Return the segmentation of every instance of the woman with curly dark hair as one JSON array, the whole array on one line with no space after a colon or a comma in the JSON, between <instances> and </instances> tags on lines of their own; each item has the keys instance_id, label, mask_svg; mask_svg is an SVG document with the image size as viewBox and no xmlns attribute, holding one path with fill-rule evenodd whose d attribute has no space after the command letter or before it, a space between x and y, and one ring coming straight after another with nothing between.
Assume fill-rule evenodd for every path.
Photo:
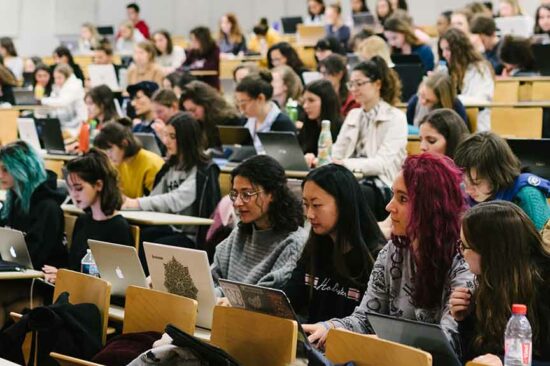
<instances>
[{"instance_id":1,"label":"woman with curly dark hair","mask_svg":"<svg viewBox=\"0 0 550 366\"><path fill-rule=\"evenodd\" d=\"M216 75L201 76L198 78L219 90L220 88L219 70L220 60L220 50L212 36L209 28L203 26L199 26L190 31L190 40L189 47L186 51L187 56L184 62L178 71L209 71L216 72Z\"/></svg>"},{"instance_id":2,"label":"woman with curly dark hair","mask_svg":"<svg viewBox=\"0 0 550 366\"><path fill-rule=\"evenodd\" d=\"M303 210L300 202L287 186L287 179L283 167L274 159L266 155L259 155L245 161L231 172L232 187L229 196L241 221L225 240L216 247L212 269L212 274L215 282L221 278L274 288L282 288L289 278L301 253L308 234L303 227ZM223 296L221 288L216 286L216 296Z\"/></svg>"},{"instance_id":3,"label":"woman with curly dark hair","mask_svg":"<svg viewBox=\"0 0 550 366\"><path fill-rule=\"evenodd\" d=\"M303 83L303 78L302 74L310 70L306 68L303 62L300 58L296 50L287 42L280 42L270 47L267 54L268 64L269 69L273 69L275 67L283 65L288 65L293 69L295 73L299 75Z\"/></svg>"},{"instance_id":4,"label":"woman with curly dark hair","mask_svg":"<svg viewBox=\"0 0 550 366\"><path fill-rule=\"evenodd\" d=\"M441 325L452 343L457 335L457 326L450 314L448 301L453 288L460 287L473 291L474 284L473 277L464 259L458 251L457 242L460 236L460 219L465 207L461 189L461 172L448 157L427 154L408 156L399 174L393 181L393 196L386 208L390 215L392 223L390 240L379 253L373 267L365 294L360 304L350 316L321 323L304 325L304 330L310 334L309 341L324 344L328 328L341 328L361 333L374 333L367 317L367 312L372 312Z\"/></svg>"}]
</instances>

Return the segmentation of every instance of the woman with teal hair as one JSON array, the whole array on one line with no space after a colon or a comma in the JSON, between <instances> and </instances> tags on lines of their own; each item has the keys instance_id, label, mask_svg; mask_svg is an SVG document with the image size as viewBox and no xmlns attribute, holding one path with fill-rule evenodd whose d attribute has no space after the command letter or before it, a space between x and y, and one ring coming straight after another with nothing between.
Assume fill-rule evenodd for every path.
<instances>
[{"instance_id":1,"label":"woman with teal hair","mask_svg":"<svg viewBox=\"0 0 550 366\"><path fill-rule=\"evenodd\" d=\"M0 213L0 226L5 226L25 233L25 239L34 268L40 270L45 263L60 266L66 266L67 252L63 244L64 222L63 212L60 206L66 196L56 191L57 182L55 173L46 170L43 162L35 150L22 140L3 146L0 150L0 188L7 191L6 199Z\"/></svg>"}]
</instances>

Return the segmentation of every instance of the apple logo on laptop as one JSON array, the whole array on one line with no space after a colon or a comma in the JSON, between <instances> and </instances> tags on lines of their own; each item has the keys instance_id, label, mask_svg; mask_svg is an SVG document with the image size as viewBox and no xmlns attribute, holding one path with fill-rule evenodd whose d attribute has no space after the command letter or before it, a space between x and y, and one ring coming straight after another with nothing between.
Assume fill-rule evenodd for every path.
<instances>
[{"instance_id":1,"label":"apple logo on laptop","mask_svg":"<svg viewBox=\"0 0 550 366\"><path fill-rule=\"evenodd\" d=\"M12 245L10 248L10 255L14 258L18 257L17 256L15 249Z\"/></svg>"},{"instance_id":2,"label":"apple logo on laptop","mask_svg":"<svg viewBox=\"0 0 550 366\"><path fill-rule=\"evenodd\" d=\"M124 279L124 275L120 267L118 265L115 270L116 274L119 279Z\"/></svg>"}]
</instances>

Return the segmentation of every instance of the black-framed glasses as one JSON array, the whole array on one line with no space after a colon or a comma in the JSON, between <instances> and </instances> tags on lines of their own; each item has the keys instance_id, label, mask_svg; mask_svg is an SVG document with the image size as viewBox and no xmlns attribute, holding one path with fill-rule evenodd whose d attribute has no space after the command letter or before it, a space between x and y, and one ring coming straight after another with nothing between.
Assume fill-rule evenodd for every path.
<instances>
[{"instance_id":1,"label":"black-framed glasses","mask_svg":"<svg viewBox=\"0 0 550 366\"><path fill-rule=\"evenodd\" d=\"M230 198L232 202L235 202L240 195L242 202L247 203L252 199L252 197L256 196L260 193L264 191L260 190L256 191L247 191L239 192L235 190L231 190L229 194L229 198Z\"/></svg>"},{"instance_id":2,"label":"black-framed glasses","mask_svg":"<svg viewBox=\"0 0 550 366\"><path fill-rule=\"evenodd\" d=\"M368 83L372 83L372 81L370 80L363 80L361 81L349 81L345 84L349 91L350 90L356 88L358 88Z\"/></svg>"},{"instance_id":3,"label":"black-framed glasses","mask_svg":"<svg viewBox=\"0 0 550 366\"><path fill-rule=\"evenodd\" d=\"M457 245L461 253L463 253L468 249L473 249L465 243L462 239L458 239L457 241Z\"/></svg>"}]
</instances>

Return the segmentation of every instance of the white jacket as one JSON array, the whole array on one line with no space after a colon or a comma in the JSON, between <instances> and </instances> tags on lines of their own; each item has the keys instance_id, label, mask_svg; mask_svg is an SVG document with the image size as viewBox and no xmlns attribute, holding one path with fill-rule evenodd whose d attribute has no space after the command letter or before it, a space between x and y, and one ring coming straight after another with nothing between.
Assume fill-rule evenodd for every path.
<instances>
[{"instance_id":1,"label":"white jacket","mask_svg":"<svg viewBox=\"0 0 550 366\"><path fill-rule=\"evenodd\" d=\"M333 159L343 160L346 167L353 171L359 171L368 176L378 176L390 188L394 179L401 167L407 154L406 152L408 129L405 113L382 100L374 123L368 125L366 131L360 131L360 121L363 108L352 109L348 114L332 149ZM353 157L356 147L361 140L363 142L367 153L367 157Z\"/></svg>"},{"instance_id":2,"label":"white jacket","mask_svg":"<svg viewBox=\"0 0 550 366\"><path fill-rule=\"evenodd\" d=\"M495 85L492 71L490 65L483 61L479 66L481 73L478 69L478 65L474 64L469 65L464 75L461 93L458 97L463 104L474 103L484 103L491 102L493 98ZM491 130L490 117L490 111L489 107L479 111L477 125L477 132Z\"/></svg>"},{"instance_id":3,"label":"white jacket","mask_svg":"<svg viewBox=\"0 0 550 366\"><path fill-rule=\"evenodd\" d=\"M85 91L80 80L73 74L66 81L62 87L54 86L50 97L41 99L42 104L56 108L52 111L49 111L50 116L60 120L61 128L68 131L73 136L78 135L81 125L87 118L87 109L84 100Z\"/></svg>"}]
</instances>

